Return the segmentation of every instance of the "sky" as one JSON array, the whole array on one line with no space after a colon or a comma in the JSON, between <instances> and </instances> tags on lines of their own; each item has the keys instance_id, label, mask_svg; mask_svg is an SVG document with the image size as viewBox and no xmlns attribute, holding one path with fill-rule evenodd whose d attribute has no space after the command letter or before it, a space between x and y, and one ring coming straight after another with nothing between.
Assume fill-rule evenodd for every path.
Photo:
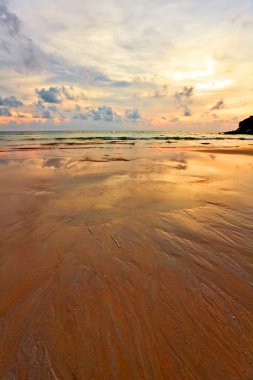
<instances>
[{"instance_id":1,"label":"sky","mask_svg":"<svg viewBox=\"0 0 253 380\"><path fill-rule=\"evenodd\" d=\"M203 131L214 132L235 129L240 121L253 113L253 0L214 0L207 2L200 0L97 0L88 1L71 0L0 0L0 130L37 130L86 129L129 130Z\"/></svg>"}]
</instances>

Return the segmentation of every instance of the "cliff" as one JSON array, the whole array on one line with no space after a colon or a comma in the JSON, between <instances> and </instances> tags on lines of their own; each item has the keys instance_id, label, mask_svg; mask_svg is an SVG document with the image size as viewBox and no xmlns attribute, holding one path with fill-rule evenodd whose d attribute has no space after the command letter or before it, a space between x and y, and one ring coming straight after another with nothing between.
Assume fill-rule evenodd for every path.
<instances>
[{"instance_id":1,"label":"cliff","mask_svg":"<svg viewBox=\"0 0 253 380\"><path fill-rule=\"evenodd\" d=\"M225 134L248 134L253 135L253 116L249 116L251 117L245 119L239 123L239 126L237 130L225 132Z\"/></svg>"}]
</instances>

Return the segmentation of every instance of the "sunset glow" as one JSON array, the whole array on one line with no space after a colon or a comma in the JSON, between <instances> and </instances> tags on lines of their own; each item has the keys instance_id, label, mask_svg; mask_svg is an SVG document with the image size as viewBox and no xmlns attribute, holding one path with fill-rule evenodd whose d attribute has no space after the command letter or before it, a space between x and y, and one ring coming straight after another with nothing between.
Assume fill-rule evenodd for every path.
<instances>
[{"instance_id":1,"label":"sunset glow","mask_svg":"<svg viewBox=\"0 0 253 380\"><path fill-rule=\"evenodd\" d=\"M87 2L59 0L52 2L47 0L19 2L15 0L0 0L0 29L1 33L0 56L1 81L0 86L0 129L52 129L56 126L65 129L147 129L165 128L169 130L202 131L218 132L237 125L235 121L252 114L252 93L253 89L252 64L253 28L252 24L253 6L251 1L214 1L205 4L199 0L186 2L176 1L167 2L146 0L125 2L121 0L114 2L110 0ZM190 94L184 91L192 87Z\"/></svg>"}]
</instances>

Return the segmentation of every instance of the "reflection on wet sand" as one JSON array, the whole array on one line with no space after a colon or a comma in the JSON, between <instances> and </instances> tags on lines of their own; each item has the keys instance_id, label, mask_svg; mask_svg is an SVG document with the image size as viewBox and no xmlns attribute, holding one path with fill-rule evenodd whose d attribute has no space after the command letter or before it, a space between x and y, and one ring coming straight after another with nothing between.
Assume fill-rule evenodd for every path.
<instances>
[{"instance_id":1,"label":"reflection on wet sand","mask_svg":"<svg viewBox=\"0 0 253 380\"><path fill-rule=\"evenodd\" d=\"M163 149L164 144L150 146L140 143L134 146L108 144L104 149L76 150L67 149L14 151L5 150L0 157L1 204L0 275L0 379L145 379L253 379L253 299L252 295L253 277L253 223L252 155L246 154L228 155L221 149L181 147Z\"/></svg>"}]
</instances>

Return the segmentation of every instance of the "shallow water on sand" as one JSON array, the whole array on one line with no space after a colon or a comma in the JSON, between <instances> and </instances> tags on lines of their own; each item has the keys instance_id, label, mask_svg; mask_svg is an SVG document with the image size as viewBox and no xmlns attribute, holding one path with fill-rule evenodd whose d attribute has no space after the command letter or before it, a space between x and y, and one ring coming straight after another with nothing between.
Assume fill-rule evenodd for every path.
<instances>
[{"instance_id":1,"label":"shallow water on sand","mask_svg":"<svg viewBox=\"0 0 253 380\"><path fill-rule=\"evenodd\" d=\"M249 141L224 142L216 141L207 146L198 141L171 142L150 140L118 141L95 140L81 146L62 144L40 146L3 143L0 154L0 218L1 224L0 235L0 378L7 379L208 379L253 379L253 253L253 147Z\"/></svg>"}]
</instances>

